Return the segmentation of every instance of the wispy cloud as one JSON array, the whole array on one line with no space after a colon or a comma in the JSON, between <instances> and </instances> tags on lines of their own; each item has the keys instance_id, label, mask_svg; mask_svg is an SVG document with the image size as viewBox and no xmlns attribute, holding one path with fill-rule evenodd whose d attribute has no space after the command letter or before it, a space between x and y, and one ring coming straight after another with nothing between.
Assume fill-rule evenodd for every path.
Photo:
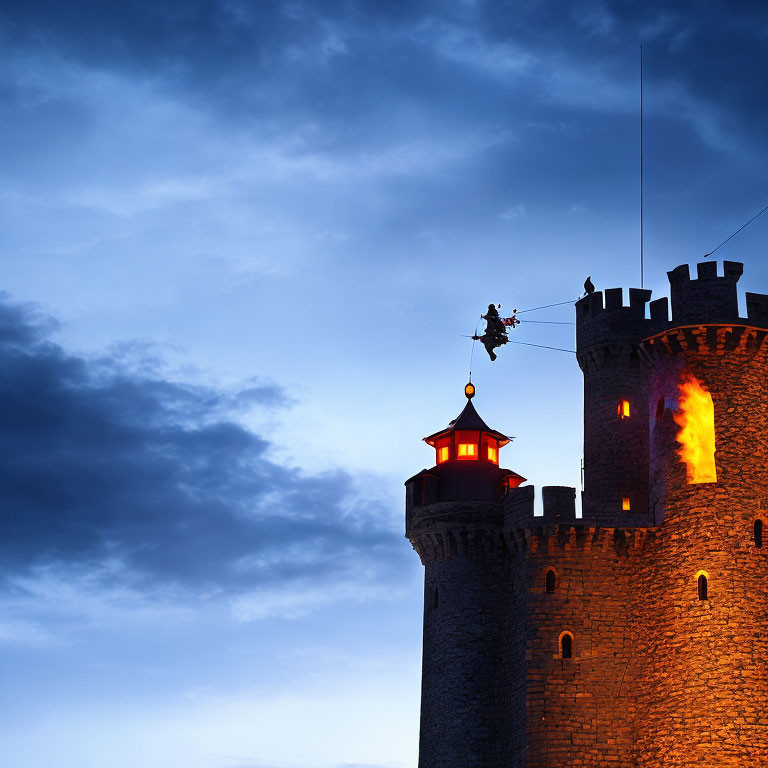
<instances>
[{"instance_id":1,"label":"wispy cloud","mask_svg":"<svg viewBox=\"0 0 768 768\"><path fill-rule=\"evenodd\" d=\"M511 221L527 217L527 207L521 203L510 207L501 214L501 218L507 221Z\"/></svg>"}]
</instances>

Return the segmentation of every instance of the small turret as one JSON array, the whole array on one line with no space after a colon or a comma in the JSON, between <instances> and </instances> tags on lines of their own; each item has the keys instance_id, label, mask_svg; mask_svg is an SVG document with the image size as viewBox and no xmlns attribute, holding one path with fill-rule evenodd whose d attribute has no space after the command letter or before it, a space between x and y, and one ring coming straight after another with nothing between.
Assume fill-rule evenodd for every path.
<instances>
[{"instance_id":1,"label":"small turret","mask_svg":"<svg viewBox=\"0 0 768 768\"><path fill-rule=\"evenodd\" d=\"M511 439L486 425L471 403L476 390L470 382L465 388L467 402L460 415L444 428L423 439L436 451L436 464L406 481L406 533L425 567L425 586L420 749L419 768L443 768L447 766L497 766L505 748L503 723L512 722L503 709L510 703L495 686L501 666L506 663L508 644L499 617L505 605L505 589L498 570L507 550L504 536L505 496L526 480L516 473L499 467L499 452ZM525 710L525 699L512 697L512 708L521 728ZM514 633L515 653L522 653L523 634Z\"/></svg>"},{"instance_id":2,"label":"small turret","mask_svg":"<svg viewBox=\"0 0 768 768\"><path fill-rule=\"evenodd\" d=\"M475 392L475 386L470 381L465 387L467 402L461 413L444 428L424 438L424 442L436 449L436 464L433 468L424 470L406 481L406 486L412 492L413 503L417 506L445 501L470 500L497 500L504 497L510 488L515 488L526 480L513 471L499 468L499 450L512 440L505 435L489 427L478 414L472 402Z\"/></svg>"}]
</instances>

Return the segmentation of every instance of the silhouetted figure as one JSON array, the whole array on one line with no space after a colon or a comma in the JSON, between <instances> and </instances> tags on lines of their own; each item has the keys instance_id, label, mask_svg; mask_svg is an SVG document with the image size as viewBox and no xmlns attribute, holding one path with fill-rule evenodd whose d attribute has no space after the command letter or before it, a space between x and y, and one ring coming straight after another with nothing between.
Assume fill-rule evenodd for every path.
<instances>
[{"instance_id":1,"label":"silhouetted figure","mask_svg":"<svg viewBox=\"0 0 768 768\"><path fill-rule=\"evenodd\" d=\"M591 280L591 276L588 276L584 284L585 296L592 295L595 291L595 287Z\"/></svg>"},{"instance_id":2,"label":"silhouetted figure","mask_svg":"<svg viewBox=\"0 0 768 768\"><path fill-rule=\"evenodd\" d=\"M500 317L496 306L490 303L487 313L480 316L486 320L486 327L483 336L472 335L473 340L479 340L483 343L492 362L498 357L492 350L507 343L508 339L505 325Z\"/></svg>"}]
</instances>

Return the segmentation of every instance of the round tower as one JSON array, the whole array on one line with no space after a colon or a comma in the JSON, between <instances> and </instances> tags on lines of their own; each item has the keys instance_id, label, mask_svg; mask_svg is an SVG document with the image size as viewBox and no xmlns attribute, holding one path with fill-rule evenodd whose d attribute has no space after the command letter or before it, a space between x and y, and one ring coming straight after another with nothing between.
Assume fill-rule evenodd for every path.
<instances>
[{"instance_id":1,"label":"round tower","mask_svg":"<svg viewBox=\"0 0 768 768\"><path fill-rule=\"evenodd\" d=\"M505 760L505 741L513 730L523 734L525 712L524 699L516 709L519 723L504 722L502 632L503 599L505 591L504 566L504 500L508 491L525 481L520 475L499 466L499 452L511 439L487 426L473 406L474 387L470 382L465 389L467 403L459 416L443 429L423 439L435 449L436 464L406 481L406 534L425 566L422 695L419 768L490 768L510 765Z\"/></svg>"},{"instance_id":2,"label":"round tower","mask_svg":"<svg viewBox=\"0 0 768 768\"><path fill-rule=\"evenodd\" d=\"M648 525L648 416L647 374L639 352L640 340L650 333L653 321L645 318L645 307L652 293L648 290L629 289L629 306L622 306L622 288L606 289L604 304L602 292L596 292L576 302L577 338L577 359L584 376L584 475L583 516L603 525L613 526Z\"/></svg>"},{"instance_id":3,"label":"round tower","mask_svg":"<svg viewBox=\"0 0 768 768\"><path fill-rule=\"evenodd\" d=\"M764 312L768 297L747 294L748 318L739 319L736 285L743 265L725 261L723 275L718 277L716 262L698 264L698 278L691 280L687 264L669 272L673 316L669 327L646 338L641 351L649 366L648 409L650 416L650 506L659 529L637 584L638 656L644 659L644 670L637 687L638 720L644 724L637 734L637 765L644 768L716 765L720 768L768 765L768 722L763 709L768 690L766 647L768 640L768 552L761 541L768 505L768 320Z\"/></svg>"}]
</instances>

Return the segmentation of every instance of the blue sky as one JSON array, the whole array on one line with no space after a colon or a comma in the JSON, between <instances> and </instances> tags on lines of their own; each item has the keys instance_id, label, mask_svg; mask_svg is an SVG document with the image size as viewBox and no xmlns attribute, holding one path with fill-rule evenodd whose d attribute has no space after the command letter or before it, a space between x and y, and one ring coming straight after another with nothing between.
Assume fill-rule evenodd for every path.
<instances>
[{"instance_id":1,"label":"blue sky","mask_svg":"<svg viewBox=\"0 0 768 768\"><path fill-rule=\"evenodd\" d=\"M13 768L397 768L416 765L422 568L402 535L403 481L434 459L421 439L459 412L470 352L466 337L489 302L522 309L576 298L588 273L599 288L638 285L638 55L645 50L646 286L665 296L667 269L698 260L766 204L768 10L760 3L438 2L28 2L6 2L0 12L0 450L0 554L0 742ZM572 355L510 344L493 365L478 348L473 365L477 409L492 427L516 436L501 462L538 484L577 484L581 451L580 374ZM765 292L768 219L760 218L716 255L746 262L742 288ZM520 341L572 348L572 326L524 324L513 332ZM569 323L573 311L567 305L526 317Z\"/></svg>"}]
</instances>

